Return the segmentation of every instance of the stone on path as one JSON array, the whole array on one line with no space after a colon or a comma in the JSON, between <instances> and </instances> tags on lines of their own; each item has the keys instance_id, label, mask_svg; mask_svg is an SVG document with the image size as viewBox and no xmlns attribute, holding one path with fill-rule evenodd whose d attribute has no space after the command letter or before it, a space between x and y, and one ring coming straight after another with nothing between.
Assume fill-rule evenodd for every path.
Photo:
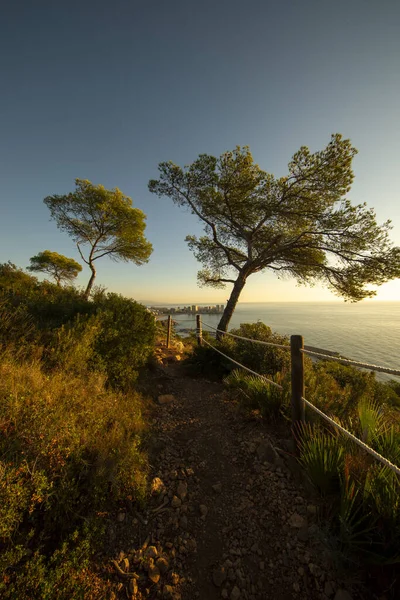
<instances>
[{"instance_id":1,"label":"stone on path","mask_svg":"<svg viewBox=\"0 0 400 600\"><path fill-rule=\"evenodd\" d=\"M307 522L306 519L297 513L293 513L290 518L288 522L292 527L296 528L301 529L307 526Z\"/></svg>"},{"instance_id":2,"label":"stone on path","mask_svg":"<svg viewBox=\"0 0 400 600\"><path fill-rule=\"evenodd\" d=\"M158 551L156 547L154 546L150 546L146 549L145 554L145 556L151 558L156 558L158 555Z\"/></svg>"},{"instance_id":3,"label":"stone on path","mask_svg":"<svg viewBox=\"0 0 400 600\"><path fill-rule=\"evenodd\" d=\"M176 496L173 496L171 503L171 505L173 508L177 508L180 507L182 503L181 499Z\"/></svg>"},{"instance_id":4,"label":"stone on path","mask_svg":"<svg viewBox=\"0 0 400 600\"><path fill-rule=\"evenodd\" d=\"M170 394L165 394L163 395L159 395L158 398L158 403L162 405L167 404L168 404L174 401L175 399L174 395Z\"/></svg>"},{"instance_id":5,"label":"stone on path","mask_svg":"<svg viewBox=\"0 0 400 600\"><path fill-rule=\"evenodd\" d=\"M226 579L226 572L224 567L218 567L216 568L215 568L212 575L214 585L215 584L219 588Z\"/></svg>"},{"instance_id":6,"label":"stone on path","mask_svg":"<svg viewBox=\"0 0 400 600\"><path fill-rule=\"evenodd\" d=\"M157 495L163 492L165 492L165 486L162 480L158 477L154 477L151 484L151 494L153 495Z\"/></svg>"},{"instance_id":7,"label":"stone on path","mask_svg":"<svg viewBox=\"0 0 400 600\"><path fill-rule=\"evenodd\" d=\"M231 592L230 599L231 600L239 600L239 599L241 595L240 589L236 586L234 586Z\"/></svg>"},{"instance_id":8,"label":"stone on path","mask_svg":"<svg viewBox=\"0 0 400 600\"><path fill-rule=\"evenodd\" d=\"M183 481L180 481L177 487L177 494L179 498L183 501L186 498L187 494L187 483Z\"/></svg>"},{"instance_id":9,"label":"stone on path","mask_svg":"<svg viewBox=\"0 0 400 600\"><path fill-rule=\"evenodd\" d=\"M159 557L156 562L156 564L161 574L165 574L168 570L169 566L169 563L167 559L163 557Z\"/></svg>"},{"instance_id":10,"label":"stone on path","mask_svg":"<svg viewBox=\"0 0 400 600\"><path fill-rule=\"evenodd\" d=\"M155 565L151 565L148 572L149 579L154 583L158 583L158 582L160 579L160 573L159 568Z\"/></svg>"}]
</instances>

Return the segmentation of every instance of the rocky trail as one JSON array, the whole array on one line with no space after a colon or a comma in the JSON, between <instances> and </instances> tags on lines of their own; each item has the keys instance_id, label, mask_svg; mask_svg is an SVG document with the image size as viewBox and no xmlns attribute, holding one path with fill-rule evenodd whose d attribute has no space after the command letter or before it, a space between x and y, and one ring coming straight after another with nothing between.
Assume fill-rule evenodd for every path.
<instances>
[{"instance_id":1,"label":"rocky trail","mask_svg":"<svg viewBox=\"0 0 400 600\"><path fill-rule=\"evenodd\" d=\"M157 391L152 427L155 443L152 455L152 499L145 512L131 514L121 512L111 533L119 547L114 564L117 579L116 596L134 599L161 598L176 600L216 600L222 598L233 600L290 599L347 600L358 597L355 592L349 593L334 571L332 559L324 544L318 507L288 468L285 456L290 459L290 441L275 439L260 418L243 412L221 384L189 377L183 364L171 361L171 355L158 370L154 378Z\"/></svg>"}]
</instances>

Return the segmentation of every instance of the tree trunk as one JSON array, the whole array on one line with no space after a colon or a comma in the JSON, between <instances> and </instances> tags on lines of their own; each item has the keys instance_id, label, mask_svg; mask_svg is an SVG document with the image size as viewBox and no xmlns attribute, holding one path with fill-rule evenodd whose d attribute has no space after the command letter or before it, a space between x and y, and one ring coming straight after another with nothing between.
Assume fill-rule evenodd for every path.
<instances>
[{"instance_id":1,"label":"tree trunk","mask_svg":"<svg viewBox=\"0 0 400 600\"><path fill-rule=\"evenodd\" d=\"M230 296L220 321L218 327L219 330L226 332L239 298L243 288L246 282L246 276L240 273L234 285ZM217 332L217 339L220 340L223 338L224 333Z\"/></svg>"},{"instance_id":2,"label":"tree trunk","mask_svg":"<svg viewBox=\"0 0 400 600\"><path fill-rule=\"evenodd\" d=\"M96 270L93 264L94 263L89 263L89 266L92 272L91 276L87 285L87 287L84 294L85 299L88 300L91 292L96 275Z\"/></svg>"}]
</instances>

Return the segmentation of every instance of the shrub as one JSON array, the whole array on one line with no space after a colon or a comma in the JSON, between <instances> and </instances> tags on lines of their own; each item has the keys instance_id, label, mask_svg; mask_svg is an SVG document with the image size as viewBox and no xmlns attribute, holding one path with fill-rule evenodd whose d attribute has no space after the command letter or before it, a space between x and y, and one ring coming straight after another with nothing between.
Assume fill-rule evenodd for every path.
<instances>
[{"instance_id":1,"label":"shrub","mask_svg":"<svg viewBox=\"0 0 400 600\"><path fill-rule=\"evenodd\" d=\"M234 339L233 353L233 357L239 362L263 375L273 375L279 372L285 373L290 371L290 352L288 337L272 332L271 328L260 322L253 324L241 324L238 329L233 329L230 333L240 336L252 339L282 345L288 345L288 350L266 346L234 338L224 337L224 344L227 338L230 340Z\"/></svg>"},{"instance_id":2,"label":"shrub","mask_svg":"<svg viewBox=\"0 0 400 600\"><path fill-rule=\"evenodd\" d=\"M32 318L28 313L25 306L21 305L13 307L9 301L8 297L0 291L0 348L4 349L12 346L15 350L33 342L37 337L37 333Z\"/></svg>"},{"instance_id":3,"label":"shrub","mask_svg":"<svg viewBox=\"0 0 400 600\"><path fill-rule=\"evenodd\" d=\"M101 330L96 340L94 350L108 377L110 383L122 389L129 389L137 378L139 369L143 367L154 350L156 327L154 316L146 310L144 306L134 301L117 294L101 294L94 298L95 313L98 317Z\"/></svg>"},{"instance_id":4,"label":"shrub","mask_svg":"<svg viewBox=\"0 0 400 600\"><path fill-rule=\"evenodd\" d=\"M284 391L278 389L260 378L240 370L234 370L229 376L225 378L224 383L232 389L238 390L240 399L246 408L259 410L262 415L270 420L276 420L281 414L284 405L288 398ZM281 385L283 383L281 375L277 373L272 380Z\"/></svg>"},{"instance_id":5,"label":"shrub","mask_svg":"<svg viewBox=\"0 0 400 600\"><path fill-rule=\"evenodd\" d=\"M95 348L96 342L101 332L100 316L81 316L79 313L73 320L53 331L49 338L44 357L47 367L63 371L67 373L81 374L89 370L100 371L100 361L95 354Z\"/></svg>"},{"instance_id":6,"label":"shrub","mask_svg":"<svg viewBox=\"0 0 400 600\"><path fill-rule=\"evenodd\" d=\"M97 527L91 529L86 525L81 531L77 530L56 550L48 558L37 549L30 558L22 546L17 546L3 554L0 560L0 572L2 576L0 580L0 595L5 600L19 600L24 598L32 600L87 600L102 600L112 597L110 591L110 584L100 578L91 568L90 560L98 543L99 532Z\"/></svg>"},{"instance_id":7,"label":"shrub","mask_svg":"<svg viewBox=\"0 0 400 600\"><path fill-rule=\"evenodd\" d=\"M115 505L129 496L131 501L142 502L145 494L147 460L140 447L144 426L142 416L142 400L136 393L122 394L104 389L104 377L93 372L80 375L58 371L45 374L38 363L16 362L4 356L0 362L0 395L3 400L0 406L0 471L0 545L9 562L13 548L20 546L23 552L15 556L15 567L26 560L24 553L27 548L39 553L30 565L36 573L45 567L41 555L49 556L49 539L51 552L62 544L66 536L85 520L93 518L97 511L112 510ZM3 580L9 572L3 571Z\"/></svg>"},{"instance_id":8,"label":"shrub","mask_svg":"<svg viewBox=\"0 0 400 600\"><path fill-rule=\"evenodd\" d=\"M313 426L309 424L300 425L299 432L299 438L300 460L314 485L318 488L320 492L326 495L337 492L340 488L340 477L344 467L344 449L338 436L317 426Z\"/></svg>"}]
</instances>

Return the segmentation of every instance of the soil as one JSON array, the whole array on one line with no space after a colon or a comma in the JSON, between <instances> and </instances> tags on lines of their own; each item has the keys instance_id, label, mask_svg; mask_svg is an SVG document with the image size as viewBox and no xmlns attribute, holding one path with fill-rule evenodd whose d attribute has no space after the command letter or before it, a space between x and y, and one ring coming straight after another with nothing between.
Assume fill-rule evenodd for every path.
<instances>
[{"instance_id":1,"label":"soil","mask_svg":"<svg viewBox=\"0 0 400 600\"><path fill-rule=\"evenodd\" d=\"M152 423L152 491L150 503L143 511L120 511L108 533L115 548L115 597L136 599L169 598L175 600L216 600L222 598L233 600L289 600L293 599L328 600L351 600L359 597L357 590L339 576L325 538L322 515L318 502L299 480L292 440L284 440L256 414L245 412L220 383L190 376L176 352L159 349L157 365L151 381L154 400Z\"/></svg>"}]
</instances>

